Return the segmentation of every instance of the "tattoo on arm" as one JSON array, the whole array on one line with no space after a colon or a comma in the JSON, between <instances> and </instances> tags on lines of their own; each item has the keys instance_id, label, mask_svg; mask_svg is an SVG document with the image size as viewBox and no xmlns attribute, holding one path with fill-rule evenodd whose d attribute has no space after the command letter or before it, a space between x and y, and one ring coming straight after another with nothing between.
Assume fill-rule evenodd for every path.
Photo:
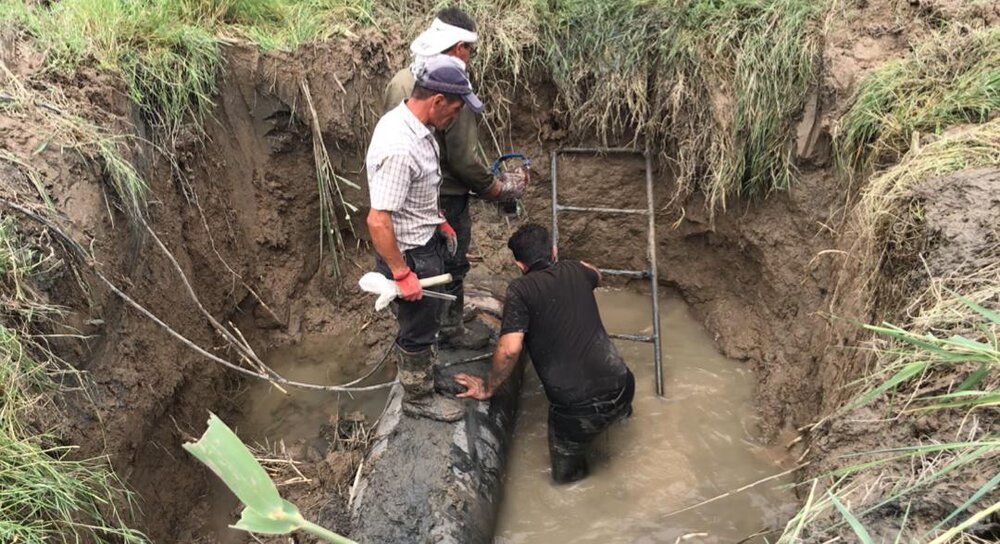
<instances>
[{"instance_id":1,"label":"tattoo on arm","mask_svg":"<svg viewBox=\"0 0 1000 544\"><path fill-rule=\"evenodd\" d=\"M489 375L487 386L487 390L492 394L508 379L512 372L517 361L517 356L509 353L502 353L498 359L494 359L494 364Z\"/></svg>"},{"instance_id":2,"label":"tattoo on arm","mask_svg":"<svg viewBox=\"0 0 1000 544\"><path fill-rule=\"evenodd\" d=\"M493 357L491 369L486 384L486 388L490 395L494 394L499 387L510 377L515 367L520 356L523 340L524 333L509 333L501 337Z\"/></svg>"}]
</instances>

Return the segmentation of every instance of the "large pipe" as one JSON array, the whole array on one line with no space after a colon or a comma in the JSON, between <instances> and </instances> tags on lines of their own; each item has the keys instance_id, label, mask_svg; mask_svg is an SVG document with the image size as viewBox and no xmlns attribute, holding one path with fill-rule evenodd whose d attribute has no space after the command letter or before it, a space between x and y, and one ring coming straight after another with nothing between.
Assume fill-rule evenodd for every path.
<instances>
[{"instance_id":1,"label":"large pipe","mask_svg":"<svg viewBox=\"0 0 1000 544\"><path fill-rule=\"evenodd\" d=\"M406 416L401 409L402 391L398 385L392 390L385 412L378 426L372 447L360 469L351 494L352 538L362 543L381 544L422 542L490 544L492 540L502 489L507 448L510 442L515 422L524 361L489 402L467 401L466 418L453 424ZM486 376L490 363L487 359L472 362L452 364L441 369L438 379L440 386L457 388L451 376L460 372ZM456 362L476 356L476 351L441 351L442 363Z\"/></svg>"}]
</instances>

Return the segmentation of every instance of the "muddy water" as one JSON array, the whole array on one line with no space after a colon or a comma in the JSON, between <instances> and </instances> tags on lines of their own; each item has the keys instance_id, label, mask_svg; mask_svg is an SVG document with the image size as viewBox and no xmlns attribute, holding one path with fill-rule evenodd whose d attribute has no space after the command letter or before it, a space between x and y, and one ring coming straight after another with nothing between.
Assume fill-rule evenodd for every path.
<instances>
[{"instance_id":1,"label":"muddy water","mask_svg":"<svg viewBox=\"0 0 1000 544\"><path fill-rule=\"evenodd\" d=\"M786 470L790 465L780 448L766 448L753 441L755 422L752 398L752 374L739 363L720 356L709 336L678 297L661 300L661 330L663 335L666 401L655 398L651 345L620 341L617 345L638 380L633 418L600 437L594 446L590 478L567 486L556 486L550 481L546 432L547 403L534 372L528 371L520 414L511 453L495 543L504 544L583 542L622 543L673 543L688 534L688 542L734 543L763 529L781 527L795 509L793 493L780 487L790 480L777 480L684 513L669 515L676 511ZM597 294L603 320L609 332L647 334L652 331L648 296L622 291L601 291Z\"/></svg>"},{"instance_id":2,"label":"muddy water","mask_svg":"<svg viewBox=\"0 0 1000 544\"><path fill-rule=\"evenodd\" d=\"M386 404L388 389L351 395L289 388L287 395L264 382L255 382L236 399L243 409L242 417L230 422L240 438L247 444L264 445L274 450L280 442L298 455L312 448L322 448L320 433L323 426L354 412L361 412L369 422L376 421ZM360 344L358 337L314 336L304 338L298 343L269 350L263 357L265 363L284 377L297 381L319 384L339 384L351 381L366 373L364 366L366 347ZM240 503L222 483L215 480L210 499L211 507L209 530L218 544L234 544L247 542L247 533L227 528L239 518ZM392 379L391 364L385 368L366 380L368 384L380 383Z\"/></svg>"},{"instance_id":3,"label":"muddy water","mask_svg":"<svg viewBox=\"0 0 1000 544\"><path fill-rule=\"evenodd\" d=\"M369 421L374 421L382 411L387 397L387 391L364 392L352 395L288 388L288 396L265 382L255 383L238 401L243 405L243 416L237 424L239 436L246 442L274 443L282 439L288 446L297 441L315 439L322 424L335 420L338 415L359 411L365 414ZM338 384L351 381L363 375L366 347L361 345L358 337L344 338L333 336L314 336L305 338L298 343L273 349L265 353L264 362L284 377L297 381L318 384ZM390 372L383 368L383 375L370 377L366 383L373 384L391 379Z\"/></svg>"}]
</instances>

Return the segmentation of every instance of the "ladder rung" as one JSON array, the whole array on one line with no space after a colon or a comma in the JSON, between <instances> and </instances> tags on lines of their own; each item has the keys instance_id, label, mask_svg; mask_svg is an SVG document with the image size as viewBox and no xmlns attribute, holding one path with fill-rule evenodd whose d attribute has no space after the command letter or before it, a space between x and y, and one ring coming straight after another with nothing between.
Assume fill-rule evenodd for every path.
<instances>
[{"instance_id":1,"label":"ladder rung","mask_svg":"<svg viewBox=\"0 0 1000 544\"><path fill-rule=\"evenodd\" d=\"M648 271L621 270L617 269L609 269L601 268L600 271L603 275L618 276L624 276L636 278L646 278L650 276Z\"/></svg>"},{"instance_id":2,"label":"ladder rung","mask_svg":"<svg viewBox=\"0 0 1000 544\"><path fill-rule=\"evenodd\" d=\"M643 209L606 208L604 207L582 207L578 206L556 205L557 211L589 212L604 213L626 214L643 215L647 215L649 210Z\"/></svg>"},{"instance_id":3,"label":"ladder rung","mask_svg":"<svg viewBox=\"0 0 1000 544\"><path fill-rule=\"evenodd\" d=\"M627 334L608 334L611 338L627 340L640 342L653 343L656 337L647 335Z\"/></svg>"}]
</instances>

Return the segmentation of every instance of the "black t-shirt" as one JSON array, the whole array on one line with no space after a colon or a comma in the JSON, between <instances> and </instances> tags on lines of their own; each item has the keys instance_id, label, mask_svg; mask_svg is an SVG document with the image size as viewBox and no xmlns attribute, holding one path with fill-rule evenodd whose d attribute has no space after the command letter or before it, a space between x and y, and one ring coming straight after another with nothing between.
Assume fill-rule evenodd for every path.
<instances>
[{"instance_id":1,"label":"black t-shirt","mask_svg":"<svg viewBox=\"0 0 1000 544\"><path fill-rule=\"evenodd\" d=\"M577 261L562 260L554 264L542 263L533 266L529 273L511 282L507 290L501 334L524 331L529 352L550 402L568 406L587 404L597 398L622 389L626 383L627 369L603 326L593 292L599 279L596 272Z\"/></svg>"}]
</instances>

